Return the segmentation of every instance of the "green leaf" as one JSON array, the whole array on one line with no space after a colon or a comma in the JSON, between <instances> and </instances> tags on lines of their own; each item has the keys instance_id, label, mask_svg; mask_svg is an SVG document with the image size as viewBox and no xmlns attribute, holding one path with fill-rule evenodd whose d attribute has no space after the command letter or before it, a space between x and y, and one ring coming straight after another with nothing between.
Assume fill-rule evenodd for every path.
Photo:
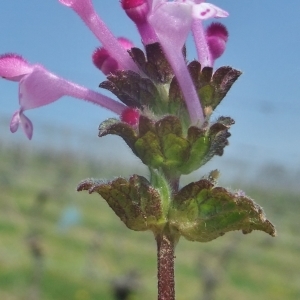
<instances>
[{"instance_id":1,"label":"green leaf","mask_svg":"<svg viewBox=\"0 0 300 300\"><path fill-rule=\"evenodd\" d=\"M198 90L198 94L201 100L201 102L202 106L207 107L211 107L212 105L212 99L214 99L215 93L215 88L212 86L208 84Z\"/></svg>"},{"instance_id":2,"label":"green leaf","mask_svg":"<svg viewBox=\"0 0 300 300\"><path fill-rule=\"evenodd\" d=\"M188 141L189 139L191 145L189 155L186 157L185 162L179 169L182 174L188 174L195 170L196 170L205 163L204 159L209 151L211 143L211 138L207 135L206 131L196 127L190 127L188 133Z\"/></svg>"},{"instance_id":3,"label":"green leaf","mask_svg":"<svg viewBox=\"0 0 300 300\"><path fill-rule=\"evenodd\" d=\"M254 230L261 230L275 237L276 232L274 227L266 218L262 208L251 199L240 192L232 193L224 188L214 186L212 182L208 180L203 179L199 181L191 183L183 188L175 195L172 208L170 209L169 218L170 225L174 231L178 232L188 240L203 242L207 242L225 234L227 232L237 230L241 230L245 233L249 233Z\"/></svg>"},{"instance_id":4,"label":"green leaf","mask_svg":"<svg viewBox=\"0 0 300 300\"><path fill-rule=\"evenodd\" d=\"M190 118L184 98L180 88L177 80L176 77L173 77L172 81L171 81L169 89L168 106L168 110L169 114L173 115L179 118L180 119L184 129L186 129L190 124Z\"/></svg>"},{"instance_id":5,"label":"green leaf","mask_svg":"<svg viewBox=\"0 0 300 300\"><path fill-rule=\"evenodd\" d=\"M151 184L154 188L158 190L162 201L161 200L162 210L167 217L169 209L171 201L172 193L169 184L164 175L160 171L150 168L149 168L151 176Z\"/></svg>"},{"instance_id":6,"label":"green leaf","mask_svg":"<svg viewBox=\"0 0 300 300\"><path fill-rule=\"evenodd\" d=\"M99 125L99 132L98 137L102 137L109 134L118 135L122 137L123 139L132 150L135 154L134 143L135 143L137 139L137 135L133 127L126 123L120 122L119 120L112 118L106 120Z\"/></svg>"},{"instance_id":7,"label":"green leaf","mask_svg":"<svg viewBox=\"0 0 300 300\"><path fill-rule=\"evenodd\" d=\"M224 151L224 147L228 145L229 129L234 122L230 117L221 117L213 124L209 127L200 128L193 126L188 128L187 136L184 135L182 125L180 119L174 116L167 116L155 122L145 116L141 115L139 121L139 126L138 130L127 124L114 119L109 119L103 122L99 127L99 136L103 136L109 134L113 134L121 136L134 153L141 159L144 164L152 168L161 169L169 175L173 174L175 177L181 174L188 174L202 166L215 155L222 155Z\"/></svg>"},{"instance_id":8,"label":"green leaf","mask_svg":"<svg viewBox=\"0 0 300 300\"><path fill-rule=\"evenodd\" d=\"M190 149L189 153L186 157L185 163L180 166L179 171L183 174L188 174L195 170L196 170L209 161L213 156L217 155L222 156L225 148L229 143L227 138L230 137L230 133L228 131L230 127L234 122L232 118L226 117L220 117L217 121L208 128L199 128L195 126L191 126L188 130L187 139L190 144Z\"/></svg>"},{"instance_id":9,"label":"green leaf","mask_svg":"<svg viewBox=\"0 0 300 300\"><path fill-rule=\"evenodd\" d=\"M160 195L160 191L151 186L148 180L142 176L134 175L127 180L123 178L118 178L110 182L106 182L89 179L83 181L79 184L77 189L78 191L87 190L90 194L96 192L102 196L120 219L123 221L128 228L137 231L152 230L155 234L161 231L167 222L164 205Z\"/></svg>"},{"instance_id":10,"label":"green leaf","mask_svg":"<svg viewBox=\"0 0 300 300\"><path fill-rule=\"evenodd\" d=\"M171 169L176 169L180 166L185 162L186 158L189 154L190 147L189 143L183 136L182 127L179 119L173 116L167 116L155 123L157 134L159 138L162 151L164 155L165 160L165 164L164 168Z\"/></svg>"},{"instance_id":11,"label":"green leaf","mask_svg":"<svg viewBox=\"0 0 300 300\"><path fill-rule=\"evenodd\" d=\"M141 137L136 140L134 147L139 157L143 162L143 163L154 168L158 168L164 164L164 156L161 150L160 143L158 136L153 132L149 131Z\"/></svg>"},{"instance_id":12,"label":"green leaf","mask_svg":"<svg viewBox=\"0 0 300 300\"><path fill-rule=\"evenodd\" d=\"M153 125L145 116L140 121L140 126L139 137L135 144L135 149L142 161L147 165L153 168L161 168L169 172L173 171L176 172L179 166L181 166L189 155L189 150L190 146L188 141L183 137L181 124L179 119L174 116L166 116Z\"/></svg>"},{"instance_id":13,"label":"green leaf","mask_svg":"<svg viewBox=\"0 0 300 300\"><path fill-rule=\"evenodd\" d=\"M192 61L188 66L188 68L194 83L201 102L201 104L205 114L209 116L212 112L220 103L226 95L230 89L233 84L238 78L242 73L237 70L227 66L221 67L215 71L214 75L212 67L205 67L201 69L201 64L197 61Z\"/></svg>"}]
</instances>

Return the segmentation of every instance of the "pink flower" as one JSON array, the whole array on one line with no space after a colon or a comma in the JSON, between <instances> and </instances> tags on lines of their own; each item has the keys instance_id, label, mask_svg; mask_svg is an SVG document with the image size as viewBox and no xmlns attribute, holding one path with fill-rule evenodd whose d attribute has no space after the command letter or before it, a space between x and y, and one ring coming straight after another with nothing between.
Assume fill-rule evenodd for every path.
<instances>
[{"instance_id":1,"label":"pink flower","mask_svg":"<svg viewBox=\"0 0 300 300\"><path fill-rule=\"evenodd\" d=\"M200 0L179 0L171 2L160 0L148 0L151 11L148 16L148 20L155 32L167 58L175 74L185 99L192 124L199 125L203 124L204 120L204 116L198 95L186 66L185 60L182 54L182 49L189 33L192 29L198 51L198 56L200 63L204 66L209 64L202 64L210 54L204 31L202 28L202 20L214 17L225 17L229 14L221 9L209 3L204 3Z\"/></svg>"},{"instance_id":2,"label":"pink flower","mask_svg":"<svg viewBox=\"0 0 300 300\"><path fill-rule=\"evenodd\" d=\"M145 0L121 0L121 3L122 7L130 19L135 23L140 34L143 42L145 45L157 42L158 41L155 32L150 24L149 25L148 18L149 13L150 15L151 9L151 1Z\"/></svg>"},{"instance_id":3,"label":"pink flower","mask_svg":"<svg viewBox=\"0 0 300 300\"><path fill-rule=\"evenodd\" d=\"M121 0L122 7L135 23L141 35L144 44L159 42L176 76L186 102L192 124L201 125L204 121L204 116L199 98L187 68L185 60L182 54L182 49L189 32L193 32L200 62L204 66L212 66L215 59L223 53L228 34L223 27L211 28L205 33L202 27L202 20L214 17L226 17L228 13L214 5L200 0L176 0L172 1L162 0ZM20 109L14 113L10 126L12 133L17 130L20 124L28 138L32 139L33 126L30 120L24 115L24 111L46 105L53 102L66 95L85 100L109 109L121 116L122 119L127 120L127 112L123 114L126 106L110 98L59 77L37 64L31 65L19 55L11 54L0 55L0 76L12 81L19 81L19 99ZM106 74L119 70L130 70L143 75L130 56L128 50L132 45L124 45L123 41L119 41L110 31L94 10L91 0L59 0L60 3L73 9L101 42L102 48L97 49L93 55L93 63ZM129 122L134 124L140 113L131 108L129 115Z\"/></svg>"},{"instance_id":4,"label":"pink flower","mask_svg":"<svg viewBox=\"0 0 300 300\"><path fill-rule=\"evenodd\" d=\"M19 82L19 99L20 109L14 113L11 121L10 128L12 132L16 132L20 124L28 138L31 139L33 132L33 126L31 121L24 115L24 111L30 109L37 108L51 103L66 95L87 101L104 107L120 115L126 107L126 106L112 99L101 94L85 88L59 77L45 69L43 66L37 64L33 66L20 56L15 54L6 54L1 56L0 57L0 76L8 80Z\"/></svg>"},{"instance_id":5,"label":"pink flower","mask_svg":"<svg viewBox=\"0 0 300 300\"><path fill-rule=\"evenodd\" d=\"M204 20L212 17L216 18L227 17L228 13L217 7L213 5L208 3L204 3L200 0L195 0L196 5L195 3L193 12L194 18L192 26L192 30L195 43L197 50L198 55L198 59L202 67L208 66L211 67L213 66L214 62L217 57L215 56L216 52L222 52L218 51L222 45L219 43L219 49L217 49L213 46L209 46L209 44L216 44L216 40L212 41L212 39L209 41L207 38L205 31L203 27L202 20ZM225 50L225 45L223 45L223 50ZM218 42L221 42L219 39Z\"/></svg>"},{"instance_id":6,"label":"pink flower","mask_svg":"<svg viewBox=\"0 0 300 300\"><path fill-rule=\"evenodd\" d=\"M137 24L146 22L147 17L148 12L149 14L149 4L147 0L121 0L120 2L127 15Z\"/></svg>"},{"instance_id":7,"label":"pink flower","mask_svg":"<svg viewBox=\"0 0 300 300\"><path fill-rule=\"evenodd\" d=\"M122 0L121 4L126 13L135 23L141 35L142 40L144 44L159 42L175 74L185 99L190 116L191 123L195 125L201 125L204 121L204 116L199 98L187 68L185 60L182 54L182 49L189 33L192 29L194 35L195 41L197 47L199 60L202 66L212 66L211 54L202 25L202 20L214 17L225 17L229 14L220 8L210 3L206 3L202 0L177 0L173 1L161 0ZM108 53L110 57L116 61L119 68L140 72L124 48L119 43L96 13L93 8L91 0L58 0L64 5L72 8L81 18L100 41Z\"/></svg>"}]
</instances>

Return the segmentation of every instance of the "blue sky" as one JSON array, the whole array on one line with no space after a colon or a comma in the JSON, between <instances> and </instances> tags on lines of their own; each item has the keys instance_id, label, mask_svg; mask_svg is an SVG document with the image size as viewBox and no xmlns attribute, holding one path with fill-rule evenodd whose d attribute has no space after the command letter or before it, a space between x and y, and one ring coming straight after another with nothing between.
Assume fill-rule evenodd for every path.
<instances>
[{"instance_id":1,"label":"blue sky","mask_svg":"<svg viewBox=\"0 0 300 300\"><path fill-rule=\"evenodd\" d=\"M236 122L231 131L230 145L225 152L226 158L235 158L255 165L271 162L286 164L290 167L299 169L300 159L299 117L300 107L300 21L299 17L300 1L292 0L285 2L276 0L270 1L253 0L249 1L217 0L212 3L228 11L231 16L220 21L227 26L230 36L226 52L217 62L216 66L230 65L243 71L243 75L237 82L217 110L216 115L230 115ZM91 53L99 44L97 40L76 15L69 9L59 4L57 0L42 1L38 0L29 0L25 1L2 1L0 12L0 53L13 52L21 54L32 63L40 63L53 72L77 83L96 90L105 77L91 64ZM32 144L33 148L39 141L39 122L46 122L88 131L89 135L97 137L97 129L100 122L106 118L115 115L82 101L69 98L64 98L50 105L25 113L32 120L35 129ZM127 36L138 46L142 45L135 27L120 8L119 0L94 0L94 7L116 36ZM0 79L1 115L10 116L18 107L17 84ZM187 43L189 60L196 57L192 40ZM17 133L13 138L25 140L25 136Z\"/></svg>"}]
</instances>

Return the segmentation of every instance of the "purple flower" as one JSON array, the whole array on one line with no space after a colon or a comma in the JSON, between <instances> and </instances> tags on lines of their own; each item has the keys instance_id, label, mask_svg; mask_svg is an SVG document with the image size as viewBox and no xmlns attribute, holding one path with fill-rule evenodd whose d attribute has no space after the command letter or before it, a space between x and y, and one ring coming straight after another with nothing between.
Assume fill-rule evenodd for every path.
<instances>
[{"instance_id":1,"label":"purple flower","mask_svg":"<svg viewBox=\"0 0 300 300\"><path fill-rule=\"evenodd\" d=\"M228 13L214 5L200 0L176 0L172 1L162 0L122 0L121 4L126 13L136 24L144 44L159 42L173 70L183 94L190 116L191 124L201 126L204 121L204 115L202 110L201 103L186 65L186 61L182 54L182 50L189 32L193 32L200 62L202 66L212 66L215 59L223 53L228 35L222 26L211 28L205 32L202 27L202 20L214 17L226 17ZM129 123L136 125L140 112L134 107L130 107L128 115L128 107L110 98L57 76L38 64L32 65L20 56L13 54L0 55L0 76L10 80L19 82L19 99L20 109L14 113L10 126L12 132L16 132L20 124L28 138L32 139L33 126L30 120L24 115L24 111L46 105L53 102L66 95L85 100L109 109L122 117L126 121L129 115ZM62 4L71 8L76 12L101 43L101 47L96 50L93 55L93 63L106 74L119 70L134 71L142 76L146 76L134 62L128 52L131 45L126 45L115 37L96 13L90 0L58 0Z\"/></svg>"},{"instance_id":2,"label":"purple flower","mask_svg":"<svg viewBox=\"0 0 300 300\"><path fill-rule=\"evenodd\" d=\"M114 112L120 115L128 107L110 98L61 78L50 72L40 65L30 65L25 59L18 55L14 54L5 54L0 57L0 76L8 80L19 82L19 99L20 109L14 113L10 125L10 129L12 132L16 132L20 123L28 139L31 139L33 132L33 126L31 121L24 115L24 111L46 105L51 103L66 95L87 101L109 109Z\"/></svg>"},{"instance_id":3,"label":"purple flower","mask_svg":"<svg viewBox=\"0 0 300 300\"><path fill-rule=\"evenodd\" d=\"M196 45L199 44L198 51L199 60L203 68L206 64L201 61L206 59L206 56L210 55L209 48L202 26L202 20L214 17L226 17L228 13L213 5L202 1L180 0L171 2L160 0L148 0L149 4L152 9L148 16L148 20L155 32L169 62L172 67L184 96L192 124L197 125L201 125L204 121L204 116L200 102L192 80L187 68L185 60L182 54L182 49L189 33L192 29L195 39ZM152 7L150 4L152 1Z\"/></svg>"},{"instance_id":4,"label":"purple flower","mask_svg":"<svg viewBox=\"0 0 300 300\"><path fill-rule=\"evenodd\" d=\"M140 34L143 42L145 45L153 43L158 42L158 40L155 32L151 25L149 24L148 20L148 16L151 12L151 8L152 6L151 1L143 0L121 0L121 3L122 7L131 20L135 23Z\"/></svg>"},{"instance_id":5,"label":"purple flower","mask_svg":"<svg viewBox=\"0 0 300 300\"><path fill-rule=\"evenodd\" d=\"M209 48L202 25L202 20L214 17L224 17L229 16L227 12L212 4L199 0L179 0L175 1L159 0L122 0L121 4L126 13L135 23L141 35L144 44L159 42L176 76L186 102L192 124L197 125L201 125L204 121L204 116L199 98L187 68L185 60L182 54L182 49L189 33L192 29L193 31L198 52L199 60L202 66L212 65L210 58L211 56ZM91 0L58 0L64 5L72 8L81 18L99 40L103 46L117 62L119 67L128 70L132 70L139 73L139 71L123 47L119 43L96 13L92 5Z\"/></svg>"}]
</instances>

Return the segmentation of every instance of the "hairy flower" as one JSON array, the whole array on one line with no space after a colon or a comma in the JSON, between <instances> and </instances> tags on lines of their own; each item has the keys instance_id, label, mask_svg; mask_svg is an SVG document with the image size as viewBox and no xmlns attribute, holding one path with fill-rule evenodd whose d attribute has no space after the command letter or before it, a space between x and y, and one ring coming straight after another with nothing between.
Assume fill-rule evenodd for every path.
<instances>
[{"instance_id":1,"label":"hairy flower","mask_svg":"<svg viewBox=\"0 0 300 300\"><path fill-rule=\"evenodd\" d=\"M212 4L206 3L202 0L122 0L121 5L131 19L135 22L145 46L158 42L175 76L184 98L189 115L191 124L201 126L204 122L205 115L202 109L201 100L188 70L182 51L188 35L191 30L194 36L200 62L202 66L212 66L215 59L224 52L227 35L222 26L213 30L212 26L206 33L203 29L201 21L214 17L218 18L228 16L227 12ZM25 110L35 108L49 104L66 95L85 100L109 109L121 116L124 121L128 120L127 113L122 113L129 105L129 123L136 125L139 114L143 112L143 108L149 109L137 95L142 95L139 91L133 90L137 97L133 102L141 104L136 106L129 103L126 87L134 87L133 81L130 85L123 83L110 86L114 93L121 96L126 106L110 98L64 79L53 74L39 64L31 65L19 55L11 54L6 54L0 57L0 76L10 80L19 82L19 97L20 109L14 113L10 127L12 132L16 131L21 124L28 138L32 137L33 127L31 122L24 114ZM95 65L106 75L120 70L124 72L115 77L124 80L124 75L134 78L137 72L141 78L140 83L146 93L147 72L132 59L132 54L129 50L133 45L116 38L96 13L92 4L92 0L58 0L63 5L69 7L76 12L101 43L101 47L95 50L92 58ZM121 90L114 88L121 86ZM114 76L109 79L114 80ZM156 99L151 99L155 103Z\"/></svg>"},{"instance_id":2,"label":"hairy flower","mask_svg":"<svg viewBox=\"0 0 300 300\"><path fill-rule=\"evenodd\" d=\"M228 32L226 28L223 24L219 23L212 23L206 30L206 34L207 44L208 44L211 56L211 59L214 60L218 58L224 53L226 46L226 45L228 38Z\"/></svg>"},{"instance_id":3,"label":"hairy flower","mask_svg":"<svg viewBox=\"0 0 300 300\"><path fill-rule=\"evenodd\" d=\"M138 123L140 115L139 110L135 108L130 108L130 107L126 109L122 112L122 113L120 117L121 121L122 121L132 126L136 126Z\"/></svg>"},{"instance_id":4,"label":"hairy flower","mask_svg":"<svg viewBox=\"0 0 300 300\"><path fill-rule=\"evenodd\" d=\"M152 0L152 10L148 17L148 21L152 25L169 62L173 69L185 99L192 124L201 125L204 121L204 114L202 110L199 97L196 91L189 73L187 69L185 60L182 54L182 49L189 33L192 29L194 35L196 44L201 45L197 56L205 57L209 52L207 43L204 32L202 29L202 20L214 17L226 17L228 13L217 7L208 3L202 3L203 1L180 0L171 2L160 0ZM207 48L207 51L202 51L201 48ZM207 65L201 63L200 57L199 59L202 66Z\"/></svg>"},{"instance_id":5,"label":"hairy flower","mask_svg":"<svg viewBox=\"0 0 300 300\"><path fill-rule=\"evenodd\" d=\"M180 87L184 96L192 124L202 125L204 121L204 115L201 105L201 101L196 91L182 54L182 49L189 33L192 29L198 51L199 60L202 66L212 66L210 50L202 25L202 20L214 17L220 18L228 16L228 13L215 5L199 0L177 0L173 1L161 0L122 0L121 4L126 13L135 23L141 35L142 40L144 44L148 44L156 42L160 43L178 81ZM120 45L99 17L95 12L90 0L59 0L62 4L72 8L81 18L101 42L103 46L118 63L118 66L127 70L132 70L136 72L140 72L136 66L132 67L132 61L128 60L129 56L124 54L124 48L120 50Z\"/></svg>"},{"instance_id":6,"label":"hairy flower","mask_svg":"<svg viewBox=\"0 0 300 300\"><path fill-rule=\"evenodd\" d=\"M49 104L59 99L64 96L70 96L96 104L106 108L120 115L126 106L110 98L61 78L50 72L40 65L31 65L21 56L14 54L7 54L0 56L0 76L8 80L19 82L19 99L20 109L14 113L11 121L10 128L12 132L16 132L20 123L28 139L32 139L33 127L32 123L24 114L25 110L36 108Z\"/></svg>"}]
</instances>

